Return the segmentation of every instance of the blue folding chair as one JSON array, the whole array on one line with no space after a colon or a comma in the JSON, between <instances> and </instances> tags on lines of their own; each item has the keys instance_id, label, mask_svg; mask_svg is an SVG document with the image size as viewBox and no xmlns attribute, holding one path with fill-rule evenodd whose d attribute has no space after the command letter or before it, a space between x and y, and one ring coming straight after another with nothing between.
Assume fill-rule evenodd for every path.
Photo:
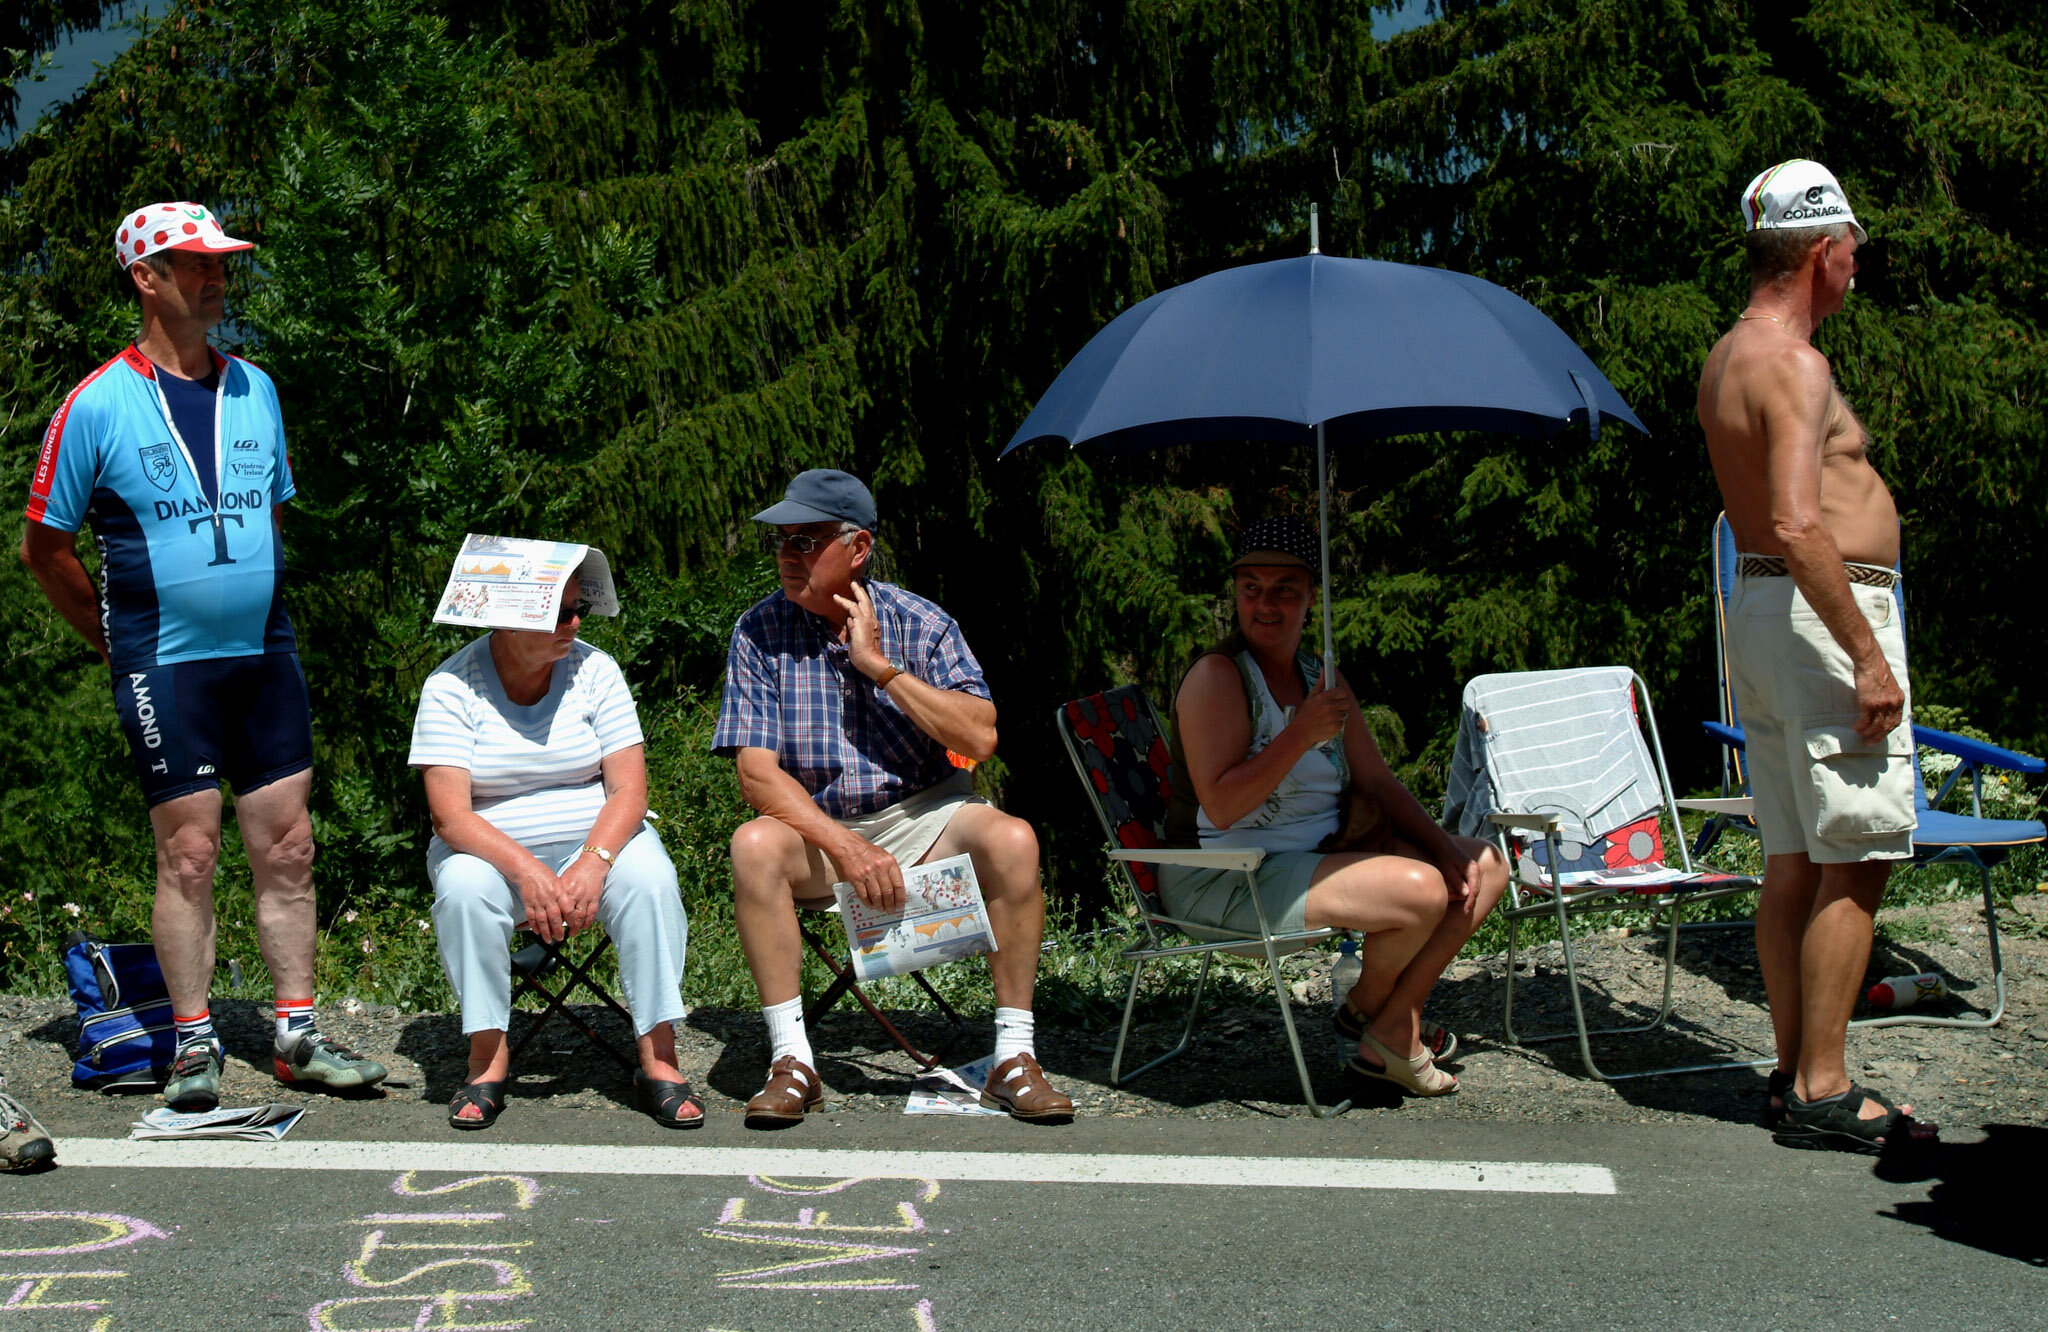
<instances>
[{"instance_id":1,"label":"blue folding chair","mask_svg":"<svg viewBox=\"0 0 2048 1332\"><path fill-rule=\"evenodd\" d=\"M2044 760L1915 723L1914 787L1919 822L1913 836L1913 867L1956 861L1975 867L1980 877L1996 1001L1989 1016L1958 1018L1903 1014L1857 1020L1850 1025L1868 1027L1908 1025L1982 1028L1997 1024L2006 1010L2007 993L1990 871L2016 848L2048 841L2048 825L2036 820L1989 819L1982 816L1982 773L1987 768L2037 776L2048 770ZM1714 525L1712 552L1720 720L1701 723L1708 735L1722 747L1722 795L1724 800L1749 795L1744 736L1730 680L1727 651L1727 606L1735 585L1737 552L1732 528L1723 512ZM1703 856L1726 830L1757 833L1753 820L1740 813L1720 809L1705 823L1695 844L1694 857ZM1919 746L1957 757L1958 763L1931 801L1920 770ZM1938 808L1967 773L1971 782L1971 815L1949 813ZM1904 582L1893 589L1903 624Z\"/></svg>"}]
</instances>

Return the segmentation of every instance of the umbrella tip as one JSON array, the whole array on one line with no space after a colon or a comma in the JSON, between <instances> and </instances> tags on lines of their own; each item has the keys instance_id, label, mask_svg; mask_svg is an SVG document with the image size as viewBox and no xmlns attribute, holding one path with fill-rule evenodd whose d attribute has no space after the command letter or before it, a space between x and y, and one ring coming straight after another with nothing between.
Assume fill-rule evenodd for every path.
<instances>
[{"instance_id":1,"label":"umbrella tip","mask_svg":"<svg viewBox=\"0 0 2048 1332\"><path fill-rule=\"evenodd\" d=\"M1319 225L1318 204L1311 202L1309 216L1309 255L1319 254Z\"/></svg>"}]
</instances>

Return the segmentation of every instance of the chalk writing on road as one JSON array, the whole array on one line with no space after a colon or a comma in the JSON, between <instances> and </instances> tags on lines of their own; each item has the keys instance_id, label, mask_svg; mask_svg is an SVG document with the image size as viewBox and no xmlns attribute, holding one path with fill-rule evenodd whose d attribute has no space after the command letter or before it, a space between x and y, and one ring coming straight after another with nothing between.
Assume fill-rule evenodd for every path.
<instances>
[{"instance_id":1,"label":"chalk writing on road","mask_svg":"<svg viewBox=\"0 0 2048 1332\"><path fill-rule=\"evenodd\" d=\"M110 1332L114 1316L106 1312L117 1289L107 1283L126 1281L128 1272L99 1266L107 1260L96 1257L94 1267L60 1267L61 1259L101 1254L146 1240L168 1238L165 1231L142 1219L118 1214L62 1211L0 1212L0 1233L16 1244L0 1249L0 1267L32 1267L37 1270L0 1271L0 1326L56 1328L71 1323L14 1318L28 1311L105 1314L91 1325L93 1332Z\"/></svg>"},{"instance_id":2,"label":"chalk writing on road","mask_svg":"<svg viewBox=\"0 0 2048 1332\"><path fill-rule=\"evenodd\" d=\"M870 1176L813 1184L751 1174L746 1181L751 1190L775 1199L819 1199L836 1196L833 1207L797 1206L789 1216L790 1204L746 1195L728 1197L715 1223L700 1232L708 1239L747 1246L756 1252L734 1254L741 1264L715 1272L712 1278L721 1290L829 1292L848 1294L908 1293L921 1289L904 1265L929 1251L930 1244L883 1243L880 1236L929 1237L930 1228L918 1205L933 1203L941 1194L938 1180L922 1177ZM937 1332L929 1298L921 1298L909 1312L913 1332Z\"/></svg>"},{"instance_id":3,"label":"chalk writing on road","mask_svg":"<svg viewBox=\"0 0 2048 1332\"><path fill-rule=\"evenodd\" d=\"M530 1319L506 1318L511 1303L533 1295L533 1283L516 1258L534 1241L507 1239L497 1227L518 1212L532 1210L543 1191L532 1178L513 1175L474 1176L421 1188L413 1171L395 1178L389 1191L403 1198L443 1197L484 1190L477 1202L509 1204L511 1211L449 1206L439 1210L371 1211L351 1224L368 1228L354 1258L343 1264L342 1277L355 1290L391 1293L360 1294L323 1301L307 1311L310 1332L510 1332L530 1326Z\"/></svg>"}]
</instances>

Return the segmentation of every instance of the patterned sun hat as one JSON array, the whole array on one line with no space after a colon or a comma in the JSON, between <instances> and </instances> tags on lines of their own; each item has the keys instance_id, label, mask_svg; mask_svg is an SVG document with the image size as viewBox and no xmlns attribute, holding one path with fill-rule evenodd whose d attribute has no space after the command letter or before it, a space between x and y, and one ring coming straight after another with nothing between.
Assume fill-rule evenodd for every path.
<instances>
[{"instance_id":1,"label":"patterned sun hat","mask_svg":"<svg viewBox=\"0 0 2048 1332\"><path fill-rule=\"evenodd\" d=\"M1316 527L1296 516L1280 516L1262 520L1243 528L1237 544L1237 556L1229 568L1233 572L1244 566L1296 566L1314 571L1319 566L1319 542Z\"/></svg>"},{"instance_id":2,"label":"patterned sun hat","mask_svg":"<svg viewBox=\"0 0 2048 1332\"><path fill-rule=\"evenodd\" d=\"M124 270L138 259L165 250L220 253L253 250L253 243L227 236L212 212L202 205L186 202L151 204L128 213L117 223L116 254Z\"/></svg>"}]
</instances>

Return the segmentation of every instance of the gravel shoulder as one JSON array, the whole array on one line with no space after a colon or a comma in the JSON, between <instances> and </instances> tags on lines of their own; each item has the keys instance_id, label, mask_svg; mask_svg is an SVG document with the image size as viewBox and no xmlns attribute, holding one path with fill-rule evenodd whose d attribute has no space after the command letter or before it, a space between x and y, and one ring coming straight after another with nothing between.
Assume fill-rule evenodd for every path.
<instances>
[{"instance_id":1,"label":"gravel shoulder","mask_svg":"<svg viewBox=\"0 0 2048 1332\"><path fill-rule=\"evenodd\" d=\"M1607 1083L1588 1076L1573 1040L1511 1048L1501 1032L1504 955L1459 961L1440 984L1430 1013L1461 1035L1459 1096L1403 1103L1350 1082L1327 1018L1329 953L1288 959L1295 1015L1321 1099L1361 1093L1352 1116L1560 1122L1754 1122L1761 1104L1762 1072L1741 1070ZM2009 1006L2003 1023L1985 1032L1908 1026L1851 1032L1851 1072L1947 1127L2048 1123L2048 894L2033 894L2003 916ZM1186 1055L1120 1089L1107 1086L1115 1032L1040 1024L1037 1047L1048 1073L1088 1117L1214 1119L1303 1113L1276 1005L1212 1008ZM1685 935L1674 985L1675 1015L1659 1033L1597 1039L1594 1052L1609 1073L1678 1062L1768 1057L1770 1032L1753 946L1745 928ZM356 1134L373 1130L393 1100L445 1104L463 1076L466 1043L452 1014L410 1013L345 1001L322 1007L323 1030L391 1066L389 1091L370 1100L314 1096L320 1116L337 1118ZM77 1026L67 1000L0 995L0 1071L55 1132L111 1132L154 1102L74 1091L68 1073ZM1950 977L1956 996L1928 1011L1956 1015L1988 1011L1992 1001L1982 915L1964 902L1884 912L1869 978L1938 969ZM840 1113L901 1114L914 1065L850 1002L823 1020L812 1038ZM710 1115L736 1113L761 1082L767 1054L759 1012L700 1008L679 1029L679 1061L705 1094ZM634 1115L628 1077L558 1021L528 1049L511 1095L561 1105ZM1600 931L1579 950L1591 1020L1639 1022L1653 1015L1662 980L1661 938ZM218 1001L213 1010L231 1052L222 1093L227 1105L300 1098L269 1075L269 1009L247 1001ZM1569 1028L1560 948L1553 943L1524 956L1516 981L1516 1017L1524 1032ZM910 1038L963 1064L987 1053L992 1037L987 1018L971 1018L959 1037L935 1014L905 1013L898 1018ZM1134 1030L1126 1067L1143 1063L1177 1039L1179 1022L1155 1021ZM603 1010L581 1008L615 1038L625 1033Z\"/></svg>"}]
</instances>

